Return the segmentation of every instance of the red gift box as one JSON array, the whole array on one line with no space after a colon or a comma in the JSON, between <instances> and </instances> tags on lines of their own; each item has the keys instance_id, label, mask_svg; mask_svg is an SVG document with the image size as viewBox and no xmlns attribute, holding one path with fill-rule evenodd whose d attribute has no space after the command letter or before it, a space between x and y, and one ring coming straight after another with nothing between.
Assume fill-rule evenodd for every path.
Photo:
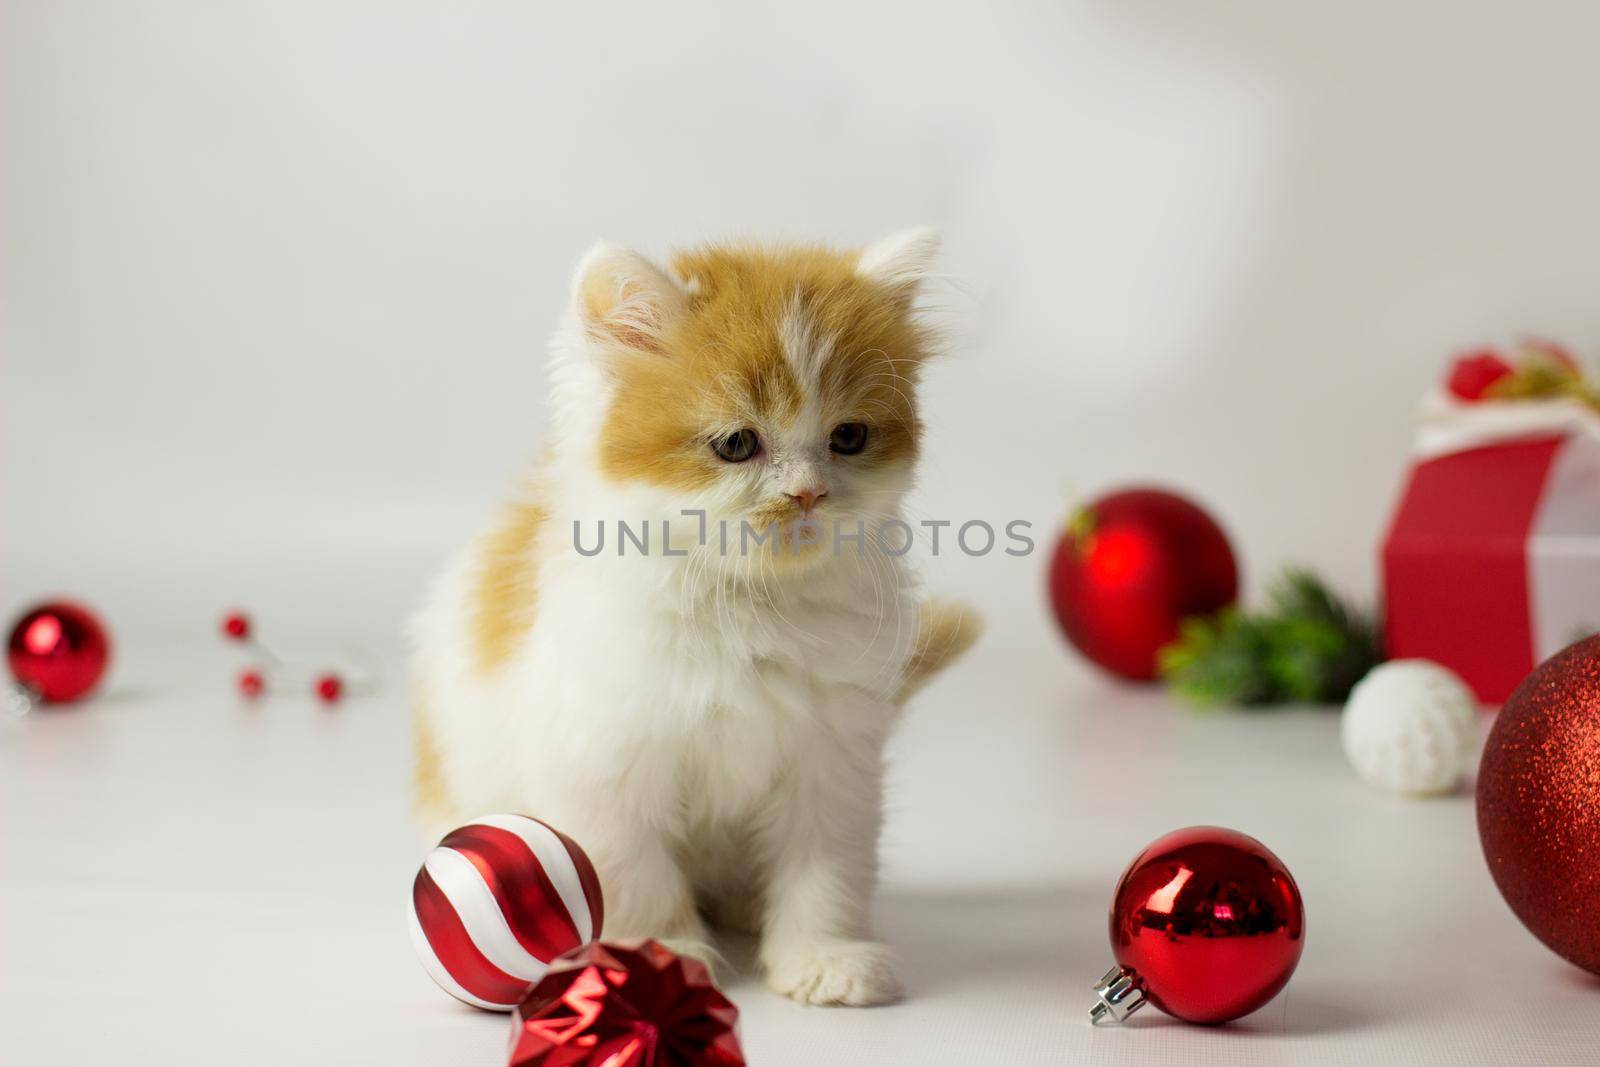
<instances>
[{"instance_id":1,"label":"red gift box","mask_svg":"<svg viewBox=\"0 0 1600 1067\"><path fill-rule=\"evenodd\" d=\"M1458 672L1485 703L1501 703L1536 664L1580 637L1600 630L1600 417L1575 400L1501 401L1472 406L1440 395L1425 408L1419 451L1382 549L1387 651L1391 658L1429 658Z\"/></svg>"}]
</instances>

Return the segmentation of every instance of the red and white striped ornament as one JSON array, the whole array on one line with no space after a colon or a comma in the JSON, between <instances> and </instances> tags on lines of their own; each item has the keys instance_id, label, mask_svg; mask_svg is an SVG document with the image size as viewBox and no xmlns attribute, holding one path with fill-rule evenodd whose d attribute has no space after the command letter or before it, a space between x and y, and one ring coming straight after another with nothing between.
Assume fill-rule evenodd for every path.
<instances>
[{"instance_id":1,"label":"red and white striped ornament","mask_svg":"<svg viewBox=\"0 0 1600 1067\"><path fill-rule=\"evenodd\" d=\"M557 957L598 938L602 932L603 902L597 874L583 850L569 838L536 819L521 815L501 814L484 817L450 832L428 856L414 882L409 919L413 942L424 967L441 988L466 1003L489 1010L511 1011Z\"/></svg>"}]
</instances>

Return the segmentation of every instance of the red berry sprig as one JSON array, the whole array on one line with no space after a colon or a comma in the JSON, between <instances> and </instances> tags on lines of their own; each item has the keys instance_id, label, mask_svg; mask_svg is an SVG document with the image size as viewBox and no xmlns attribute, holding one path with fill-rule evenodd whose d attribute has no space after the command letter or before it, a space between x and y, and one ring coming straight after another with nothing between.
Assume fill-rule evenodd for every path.
<instances>
[{"instance_id":1,"label":"red berry sprig","mask_svg":"<svg viewBox=\"0 0 1600 1067\"><path fill-rule=\"evenodd\" d=\"M254 700L265 695L269 687L288 689L305 683L296 680L293 686L283 684L285 676L303 680L310 673L290 669L289 665L255 636L255 626L250 615L235 609L223 615L219 628L223 638L249 648L255 660L240 671L235 680L237 691L247 699ZM310 688L313 696L326 706L336 705L346 697L370 691L376 685L372 668L361 666L365 659L357 649L348 653L354 660L345 670L326 670L310 675Z\"/></svg>"}]
</instances>

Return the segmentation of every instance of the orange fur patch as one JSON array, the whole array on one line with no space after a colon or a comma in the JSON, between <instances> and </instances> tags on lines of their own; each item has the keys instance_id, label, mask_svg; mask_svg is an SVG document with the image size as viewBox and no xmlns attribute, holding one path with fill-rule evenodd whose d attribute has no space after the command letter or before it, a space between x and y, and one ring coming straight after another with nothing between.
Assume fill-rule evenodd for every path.
<instances>
[{"instance_id":1,"label":"orange fur patch","mask_svg":"<svg viewBox=\"0 0 1600 1067\"><path fill-rule=\"evenodd\" d=\"M817 248L781 249L719 246L676 256L672 269L691 286L685 311L661 327L660 351L626 353L617 363L618 388L599 443L601 467L608 476L692 491L705 488L718 477L721 464L708 447L711 437L744 426L768 425L795 417L807 397L784 353L780 332L786 316L797 309L832 348L820 374L821 402L836 422L863 421L871 428L868 447L856 460L864 465L913 461L921 436L913 399L917 376L929 350L928 336L913 318L902 294L856 275L857 254Z\"/></svg>"},{"instance_id":2,"label":"orange fur patch","mask_svg":"<svg viewBox=\"0 0 1600 1067\"><path fill-rule=\"evenodd\" d=\"M547 516L539 505L524 501L513 505L476 546L471 627L477 669L486 674L498 669L532 625L537 591L536 544Z\"/></svg>"},{"instance_id":3,"label":"orange fur patch","mask_svg":"<svg viewBox=\"0 0 1600 1067\"><path fill-rule=\"evenodd\" d=\"M436 739L426 717L422 694L419 687L414 686L412 696L413 790L413 812L418 821L428 825L442 820L451 807L441 765L441 757Z\"/></svg>"}]
</instances>

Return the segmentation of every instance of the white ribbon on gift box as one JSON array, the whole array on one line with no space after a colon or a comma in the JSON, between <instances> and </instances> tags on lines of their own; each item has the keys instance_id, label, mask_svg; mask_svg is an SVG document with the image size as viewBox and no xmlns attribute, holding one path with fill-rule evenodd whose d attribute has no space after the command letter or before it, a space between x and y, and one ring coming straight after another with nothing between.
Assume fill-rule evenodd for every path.
<instances>
[{"instance_id":1,"label":"white ribbon on gift box","mask_svg":"<svg viewBox=\"0 0 1600 1067\"><path fill-rule=\"evenodd\" d=\"M1600 412L1576 398L1492 400L1473 402L1462 401L1442 389L1426 397L1419 411L1415 450L1418 458L1425 459L1505 441L1544 436L1590 435L1600 441Z\"/></svg>"},{"instance_id":2,"label":"white ribbon on gift box","mask_svg":"<svg viewBox=\"0 0 1600 1067\"><path fill-rule=\"evenodd\" d=\"M1415 449L1419 461L1483 446L1529 438L1555 436L1569 438L1553 458L1527 538L1526 553L1534 662L1540 662L1577 639L1600 630L1600 412L1575 398L1464 402L1441 390L1427 397L1421 407Z\"/></svg>"}]
</instances>

